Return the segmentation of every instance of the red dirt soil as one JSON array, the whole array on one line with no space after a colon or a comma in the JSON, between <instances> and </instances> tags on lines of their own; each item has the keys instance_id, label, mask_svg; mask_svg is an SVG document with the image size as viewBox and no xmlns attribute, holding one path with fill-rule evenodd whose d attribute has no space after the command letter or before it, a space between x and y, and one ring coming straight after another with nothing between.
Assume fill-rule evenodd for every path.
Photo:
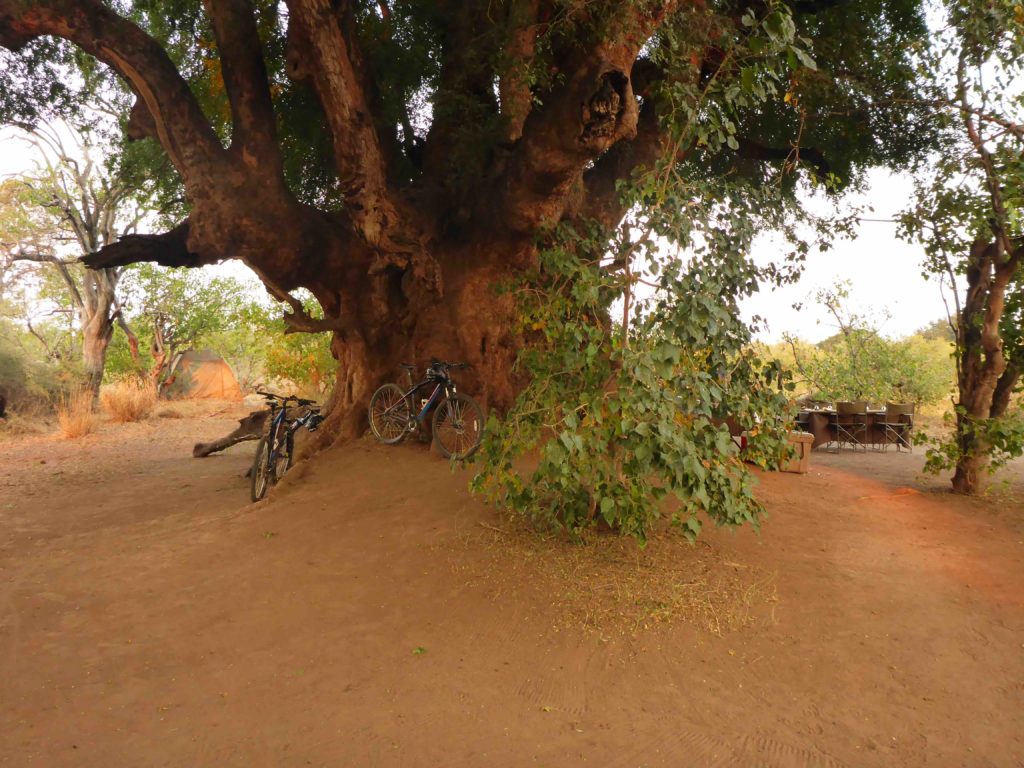
<instances>
[{"instance_id":1,"label":"red dirt soil","mask_svg":"<svg viewBox=\"0 0 1024 768\"><path fill-rule=\"evenodd\" d=\"M202 419L160 420L106 429L77 443L37 437L0 445L0 764L16 766L778 766L1024 766L1024 507L1008 492L997 503L962 499L913 487L919 457L813 455L810 475L764 475L759 492L771 514L761 533L710 531L708 538L724 562L775 572L778 599L771 618L719 637L684 622L609 637L567 624L543 591L490 571L494 554L476 546L481 523L501 527L495 513L469 497L466 477L417 444L388 449L362 440L299 465L265 503L246 505L250 443L202 461L190 458L191 443L229 431L241 412Z\"/></svg>"}]
</instances>

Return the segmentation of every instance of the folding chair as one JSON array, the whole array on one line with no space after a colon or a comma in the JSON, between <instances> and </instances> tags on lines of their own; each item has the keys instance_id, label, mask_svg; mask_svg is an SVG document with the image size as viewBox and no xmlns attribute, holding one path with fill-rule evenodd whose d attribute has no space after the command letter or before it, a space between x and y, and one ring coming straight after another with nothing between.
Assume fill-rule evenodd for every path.
<instances>
[{"instance_id":1,"label":"folding chair","mask_svg":"<svg viewBox=\"0 0 1024 768\"><path fill-rule=\"evenodd\" d=\"M886 408L885 419L882 425L884 429L885 439L883 446L883 451L887 449L890 444L895 444L899 453L901 446L907 448L909 452L913 451L912 433L913 429L913 419L915 407L913 403L905 403L901 404L887 403Z\"/></svg>"},{"instance_id":2,"label":"folding chair","mask_svg":"<svg viewBox=\"0 0 1024 768\"><path fill-rule=\"evenodd\" d=\"M867 401L855 401L851 402L837 402L836 411L832 418L832 426L836 442L840 451L844 445L851 445L854 449L863 448L866 452L867 446L863 439L867 434Z\"/></svg>"}]
</instances>

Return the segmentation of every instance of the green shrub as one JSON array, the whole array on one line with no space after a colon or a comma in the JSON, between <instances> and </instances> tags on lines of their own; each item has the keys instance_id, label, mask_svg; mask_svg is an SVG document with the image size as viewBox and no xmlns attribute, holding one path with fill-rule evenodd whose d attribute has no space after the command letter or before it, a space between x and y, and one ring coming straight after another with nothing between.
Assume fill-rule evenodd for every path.
<instances>
[{"instance_id":1,"label":"green shrub","mask_svg":"<svg viewBox=\"0 0 1024 768\"><path fill-rule=\"evenodd\" d=\"M643 540L666 508L661 502L669 495L677 501L670 520L691 540L702 530L701 512L722 525L758 524L762 510L753 495L752 480L722 419L730 417L753 435L746 459L764 466L775 465L784 453L791 415L779 365L761 361L752 350L749 328L740 320L735 300L754 274L750 264L726 250L687 265L676 262L662 269L659 290L652 298L637 303L628 331L607 321L609 307L622 288L622 276L604 270L599 260L585 261L576 254L602 243L578 243L568 234L569 244L546 249L539 270L525 279L530 288L519 292L524 333L532 336L518 362L531 379L504 420L491 419L480 454L481 466L473 482L474 490L516 514L577 536L600 523ZM523 468L534 456L538 461L532 472Z\"/></svg>"}]
</instances>

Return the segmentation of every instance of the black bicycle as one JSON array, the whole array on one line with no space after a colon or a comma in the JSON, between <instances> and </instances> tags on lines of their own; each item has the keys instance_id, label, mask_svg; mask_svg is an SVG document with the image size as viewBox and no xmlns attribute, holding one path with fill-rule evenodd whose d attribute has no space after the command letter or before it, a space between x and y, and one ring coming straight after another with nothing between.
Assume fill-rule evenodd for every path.
<instances>
[{"instance_id":1,"label":"black bicycle","mask_svg":"<svg viewBox=\"0 0 1024 768\"><path fill-rule=\"evenodd\" d=\"M270 426L266 435L259 440L251 473L251 498L254 503L263 498L269 487L279 481L294 463L294 434L304 426L311 432L315 432L324 419L314 401L291 396L286 397L263 391L258 391L267 401L270 408ZM290 418L288 413L290 402L303 410L300 415Z\"/></svg>"},{"instance_id":2,"label":"black bicycle","mask_svg":"<svg viewBox=\"0 0 1024 768\"><path fill-rule=\"evenodd\" d=\"M472 455L480 446L484 425L484 415L480 406L470 397L458 391L449 371L468 367L465 363L446 362L433 359L426 371L424 379L416 384L412 384L415 365L403 364L411 388L405 392L395 383L383 384L370 398L369 419L371 430L376 439L385 444L398 444L409 434L418 431L425 420L427 413L433 408L432 432L434 442L441 454L447 458L463 459ZM416 401L416 394L433 386L430 396Z\"/></svg>"}]
</instances>

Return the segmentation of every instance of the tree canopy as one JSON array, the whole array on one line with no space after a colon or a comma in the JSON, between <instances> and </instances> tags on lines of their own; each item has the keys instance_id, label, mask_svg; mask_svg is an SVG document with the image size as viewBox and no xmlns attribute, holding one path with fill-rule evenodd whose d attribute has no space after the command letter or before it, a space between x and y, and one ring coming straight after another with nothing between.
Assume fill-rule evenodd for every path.
<instances>
[{"instance_id":1,"label":"tree canopy","mask_svg":"<svg viewBox=\"0 0 1024 768\"><path fill-rule=\"evenodd\" d=\"M918 87L915 58L928 36L921 3L913 0L632 0L625 2L562 0L288 0L284 3L172 0L0 0L0 45L8 48L0 120L29 121L97 99L123 122L125 164L161 177L170 200L181 185L181 219L165 234L128 236L86 259L95 268L152 260L168 266L196 266L236 257L254 269L272 294L288 306L289 329L331 332L339 372L326 433L359 433L369 395L402 359L457 358L473 364L467 384L520 432L493 431L489 488L508 504L556 497L555 519L574 528L593 523L597 512L642 536L650 521L649 481L615 485L627 474L656 471L687 506L679 522L693 534L700 508L726 523L757 520L747 478L717 423L727 410L739 411L745 424L766 423L761 456L777 455L785 395L775 368L747 354L750 332L737 317L737 301L762 282L788 279L784 265L755 268L746 256L759 228L787 228L797 260L811 249L792 226L798 187L837 190L857 183L866 167L912 164L934 145L935 132ZM534 478L535 495L517 493L519 479L505 472L516 454L555 438L578 457L567 476ZM308 288L322 309L314 315L292 292ZM660 441L632 440L633 429L660 434ZM621 321L612 322L613 306L622 301Z\"/></svg>"}]
</instances>

